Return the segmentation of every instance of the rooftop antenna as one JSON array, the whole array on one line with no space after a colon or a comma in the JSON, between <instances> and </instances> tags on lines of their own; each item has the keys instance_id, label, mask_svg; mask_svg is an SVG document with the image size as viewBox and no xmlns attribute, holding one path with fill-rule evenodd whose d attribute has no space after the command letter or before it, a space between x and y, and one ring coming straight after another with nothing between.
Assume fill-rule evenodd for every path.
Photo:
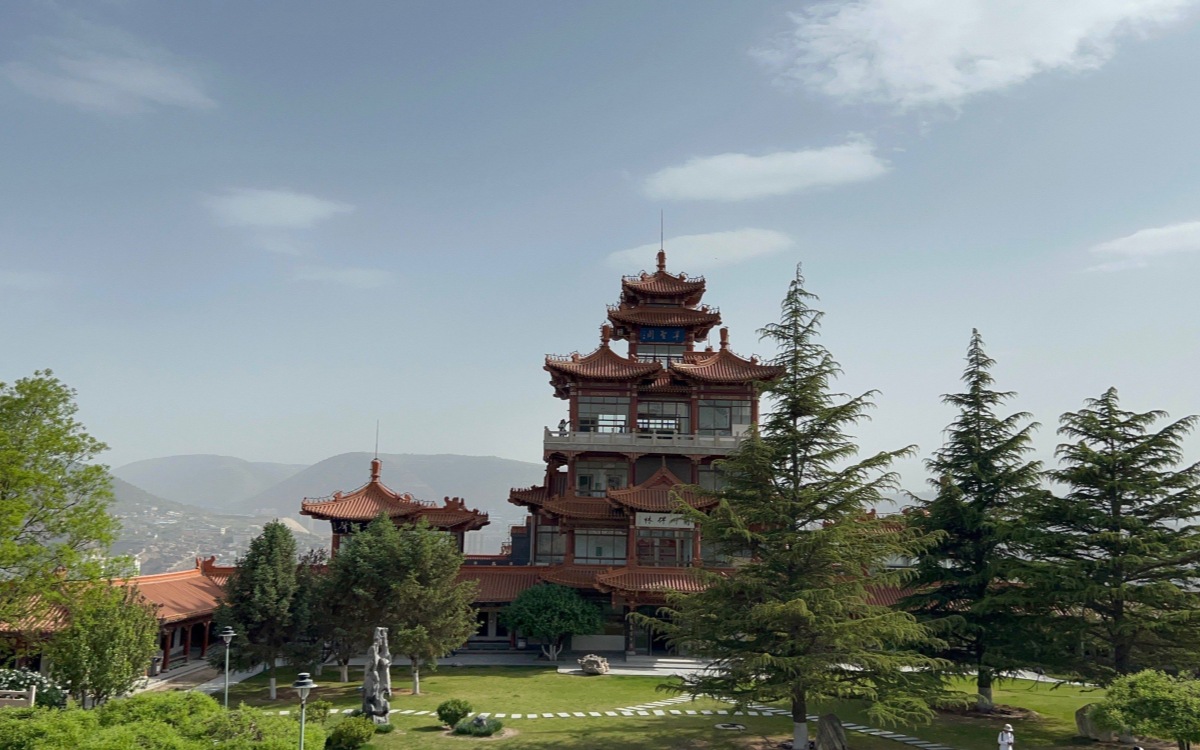
<instances>
[{"instance_id":1,"label":"rooftop antenna","mask_svg":"<svg viewBox=\"0 0 1200 750\"><path fill-rule=\"evenodd\" d=\"M664 216L664 212L660 208L660 249L657 255L657 270L661 272L665 271L666 266L665 245Z\"/></svg>"},{"instance_id":2,"label":"rooftop antenna","mask_svg":"<svg viewBox=\"0 0 1200 750\"><path fill-rule=\"evenodd\" d=\"M378 459L379 455L378 452L379 442L379 438L380 422L381 421L377 420L376 428L375 445L374 458Z\"/></svg>"}]
</instances>

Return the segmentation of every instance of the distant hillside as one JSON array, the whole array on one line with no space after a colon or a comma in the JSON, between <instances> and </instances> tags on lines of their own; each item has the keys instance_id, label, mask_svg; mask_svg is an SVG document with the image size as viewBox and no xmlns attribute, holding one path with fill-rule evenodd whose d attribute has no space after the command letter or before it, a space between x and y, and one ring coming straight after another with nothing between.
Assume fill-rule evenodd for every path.
<instances>
[{"instance_id":1,"label":"distant hillside","mask_svg":"<svg viewBox=\"0 0 1200 750\"><path fill-rule=\"evenodd\" d=\"M469 506L492 514L493 518L521 518L524 512L507 502L509 488L539 483L544 475L544 466L537 464L493 457L451 455L381 454L383 482L393 490L410 493L419 499L439 501L447 495L465 498ZM259 515L298 515L301 499L327 496L336 491L349 492L369 481L372 454L363 452L342 454L322 461L290 477L238 505L236 512Z\"/></svg>"},{"instance_id":2,"label":"distant hillside","mask_svg":"<svg viewBox=\"0 0 1200 750\"><path fill-rule=\"evenodd\" d=\"M213 455L182 455L138 461L112 470L114 476L161 498L219 512L228 512L245 501L306 468L303 464L249 462L239 458Z\"/></svg>"}]
</instances>

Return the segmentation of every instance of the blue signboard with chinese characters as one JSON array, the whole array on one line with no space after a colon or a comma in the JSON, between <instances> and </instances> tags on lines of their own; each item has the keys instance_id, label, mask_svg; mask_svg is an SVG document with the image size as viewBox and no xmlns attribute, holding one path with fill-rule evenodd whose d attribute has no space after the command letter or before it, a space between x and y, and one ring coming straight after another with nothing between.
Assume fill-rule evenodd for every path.
<instances>
[{"instance_id":1,"label":"blue signboard with chinese characters","mask_svg":"<svg viewBox=\"0 0 1200 750\"><path fill-rule=\"evenodd\" d=\"M641 327L639 330L639 342L644 343L685 343L686 329L682 327Z\"/></svg>"}]
</instances>

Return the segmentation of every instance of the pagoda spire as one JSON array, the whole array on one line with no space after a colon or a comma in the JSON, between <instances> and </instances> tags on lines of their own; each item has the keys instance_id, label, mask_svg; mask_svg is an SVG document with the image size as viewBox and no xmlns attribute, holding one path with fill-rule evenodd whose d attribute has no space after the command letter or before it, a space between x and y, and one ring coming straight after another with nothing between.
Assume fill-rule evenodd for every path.
<instances>
[{"instance_id":1,"label":"pagoda spire","mask_svg":"<svg viewBox=\"0 0 1200 750\"><path fill-rule=\"evenodd\" d=\"M381 468L382 462L377 456L371 460L371 482L379 482L381 475Z\"/></svg>"},{"instance_id":2,"label":"pagoda spire","mask_svg":"<svg viewBox=\"0 0 1200 750\"><path fill-rule=\"evenodd\" d=\"M657 270L660 272L665 272L666 268L666 254L664 249L660 249L657 254Z\"/></svg>"}]
</instances>

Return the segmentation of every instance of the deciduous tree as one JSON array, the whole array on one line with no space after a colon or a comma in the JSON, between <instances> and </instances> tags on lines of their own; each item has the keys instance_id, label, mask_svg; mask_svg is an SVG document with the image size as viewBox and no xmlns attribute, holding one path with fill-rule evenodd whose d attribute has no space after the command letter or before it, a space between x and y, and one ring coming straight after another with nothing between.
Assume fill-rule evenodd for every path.
<instances>
[{"instance_id":1,"label":"deciduous tree","mask_svg":"<svg viewBox=\"0 0 1200 750\"><path fill-rule=\"evenodd\" d=\"M1043 599L1054 603L1059 614L1058 628L1075 636L1076 671L1088 679L1104 683L1142 668L1196 668L1200 659L1200 538L1200 464L1183 465L1183 440L1198 422L1195 415L1161 425L1169 416L1160 410L1141 413L1121 409L1116 389L1111 388L1098 398L1088 399L1083 409L1062 415L1058 433L1069 440L1057 448L1060 467L1049 475L1066 490L1027 510L1025 554L1029 561L1022 574Z\"/></svg>"},{"instance_id":2,"label":"deciduous tree","mask_svg":"<svg viewBox=\"0 0 1200 750\"><path fill-rule=\"evenodd\" d=\"M574 589L554 584L539 584L520 593L516 598L503 612L502 616L508 627L542 642L542 650L550 660L556 661L562 649L565 638L572 635L596 632L602 625L602 613L596 605L587 601Z\"/></svg>"},{"instance_id":3,"label":"deciduous tree","mask_svg":"<svg viewBox=\"0 0 1200 750\"><path fill-rule=\"evenodd\" d=\"M782 700L790 702L796 748L808 747L807 712L814 701L855 697L868 700L872 717L883 722L926 721L933 715L927 701L941 694L940 682L932 672L944 664L915 650L931 643L925 628L911 615L875 602L872 589L901 585L904 573L885 567L889 557L916 555L926 544L913 529L867 514L895 479L887 470L893 460L913 449L882 452L862 460L847 429L864 418L872 393L847 398L829 389L840 368L817 339L822 313L809 306L815 296L806 290L799 270L782 304L782 319L759 332L779 350L773 361L784 373L765 389L776 404L759 429L753 429L722 468L727 483L709 516L680 505L700 526L706 540L742 560L729 575L707 574L703 593L671 596L663 620L638 619L663 631L672 643L713 661L713 668L681 680L676 689L730 699L739 703Z\"/></svg>"},{"instance_id":4,"label":"deciduous tree","mask_svg":"<svg viewBox=\"0 0 1200 750\"><path fill-rule=\"evenodd\" d=\"M1138 734L1177 741L1179 750L1190 750L1192 742L1200 742L1200 683L1193 679L1173 677L1159 671L1147 670L1117 678L1109 685L1106 696L1093 714L1097 722L1116 730L1128 730Z\"/></svg>"},{"instance_id":5,"label":"deciduous tree","mask_svg":"<svg viewBox=\"0 0 1200 750\"><path fill-rule=\"evenodd\" d=\"M114 539L120 525L107 511L112 498L107 468L93 462L107 447L87 433L76 417L75 393L45 369L11 384L0 383L0 580L0 621L11 623L29 622L50 607L64 602L63 587L79 581L101 579L103 554Z\"/></svg>"},{"instance_id":6,"label":"deciduous tree","mask_svg":"<svg viewBox=\"0 0 1200 750\"><path fill-rule=\"evenodd\" d=\"M1012 601L1011 569L1014 558L1009 543L1014 522L1019 520L1019 508L1032 506L1046 493L1040 488L1041 463L1028 460L1035 423L1023 411L1004 416L997 412L1015 394L994 389L991 369L995 363L984 351L982 336L973 329L962 379L967 389L943 396L943 402L958 408L958 415L946 430L946 442L926 463L937 496L920 504L920 512L911 515L913 526L923 532L937 535L937 542L919 557L914 593L902 605L920 615L948 645L941 655L952 661L960 672L975 674L978 709L987 711L992 707L992 683L998 674L1031 664L1035 642L1022 633L1037 620L1032 611Z\"/></svg>"},{"instance_id":7,"label":"deciduous tree","mask_svg":"<svg viewBox=\"0 0 1200 750\"><path fill-rule=\"evenodd\" d=\"M236 568L225 584L225 597L215 615L217 626L231 626L237 634L230 646L230 664L243 670L264 664L269 674L269 695L273 701L276 697L276 669L278 661L287 655L287 648L293 639L293 601L297 588L297 561L295 540L290 530L281 522L273 521L265 525L262 532L251 541L247 554L239 560ZM214 664L223 657L213 654Z\"/></svg>"},{"instance_id":8,"label":"deciduous tree","mask_svg":"<svg viewBox=\"0 0 1200 750\"><path fill-rule=\"evenodd\" d=\"M83 705L97 705L128 692L145 673L152 657L158 651L160 629L155 606L142 599L135 586L126 586L103 581L80 585L73 591L67 606L67 625L53 636L46 649L53 677L65 686L71 695Z\"/></svg>"}]
</instances>

